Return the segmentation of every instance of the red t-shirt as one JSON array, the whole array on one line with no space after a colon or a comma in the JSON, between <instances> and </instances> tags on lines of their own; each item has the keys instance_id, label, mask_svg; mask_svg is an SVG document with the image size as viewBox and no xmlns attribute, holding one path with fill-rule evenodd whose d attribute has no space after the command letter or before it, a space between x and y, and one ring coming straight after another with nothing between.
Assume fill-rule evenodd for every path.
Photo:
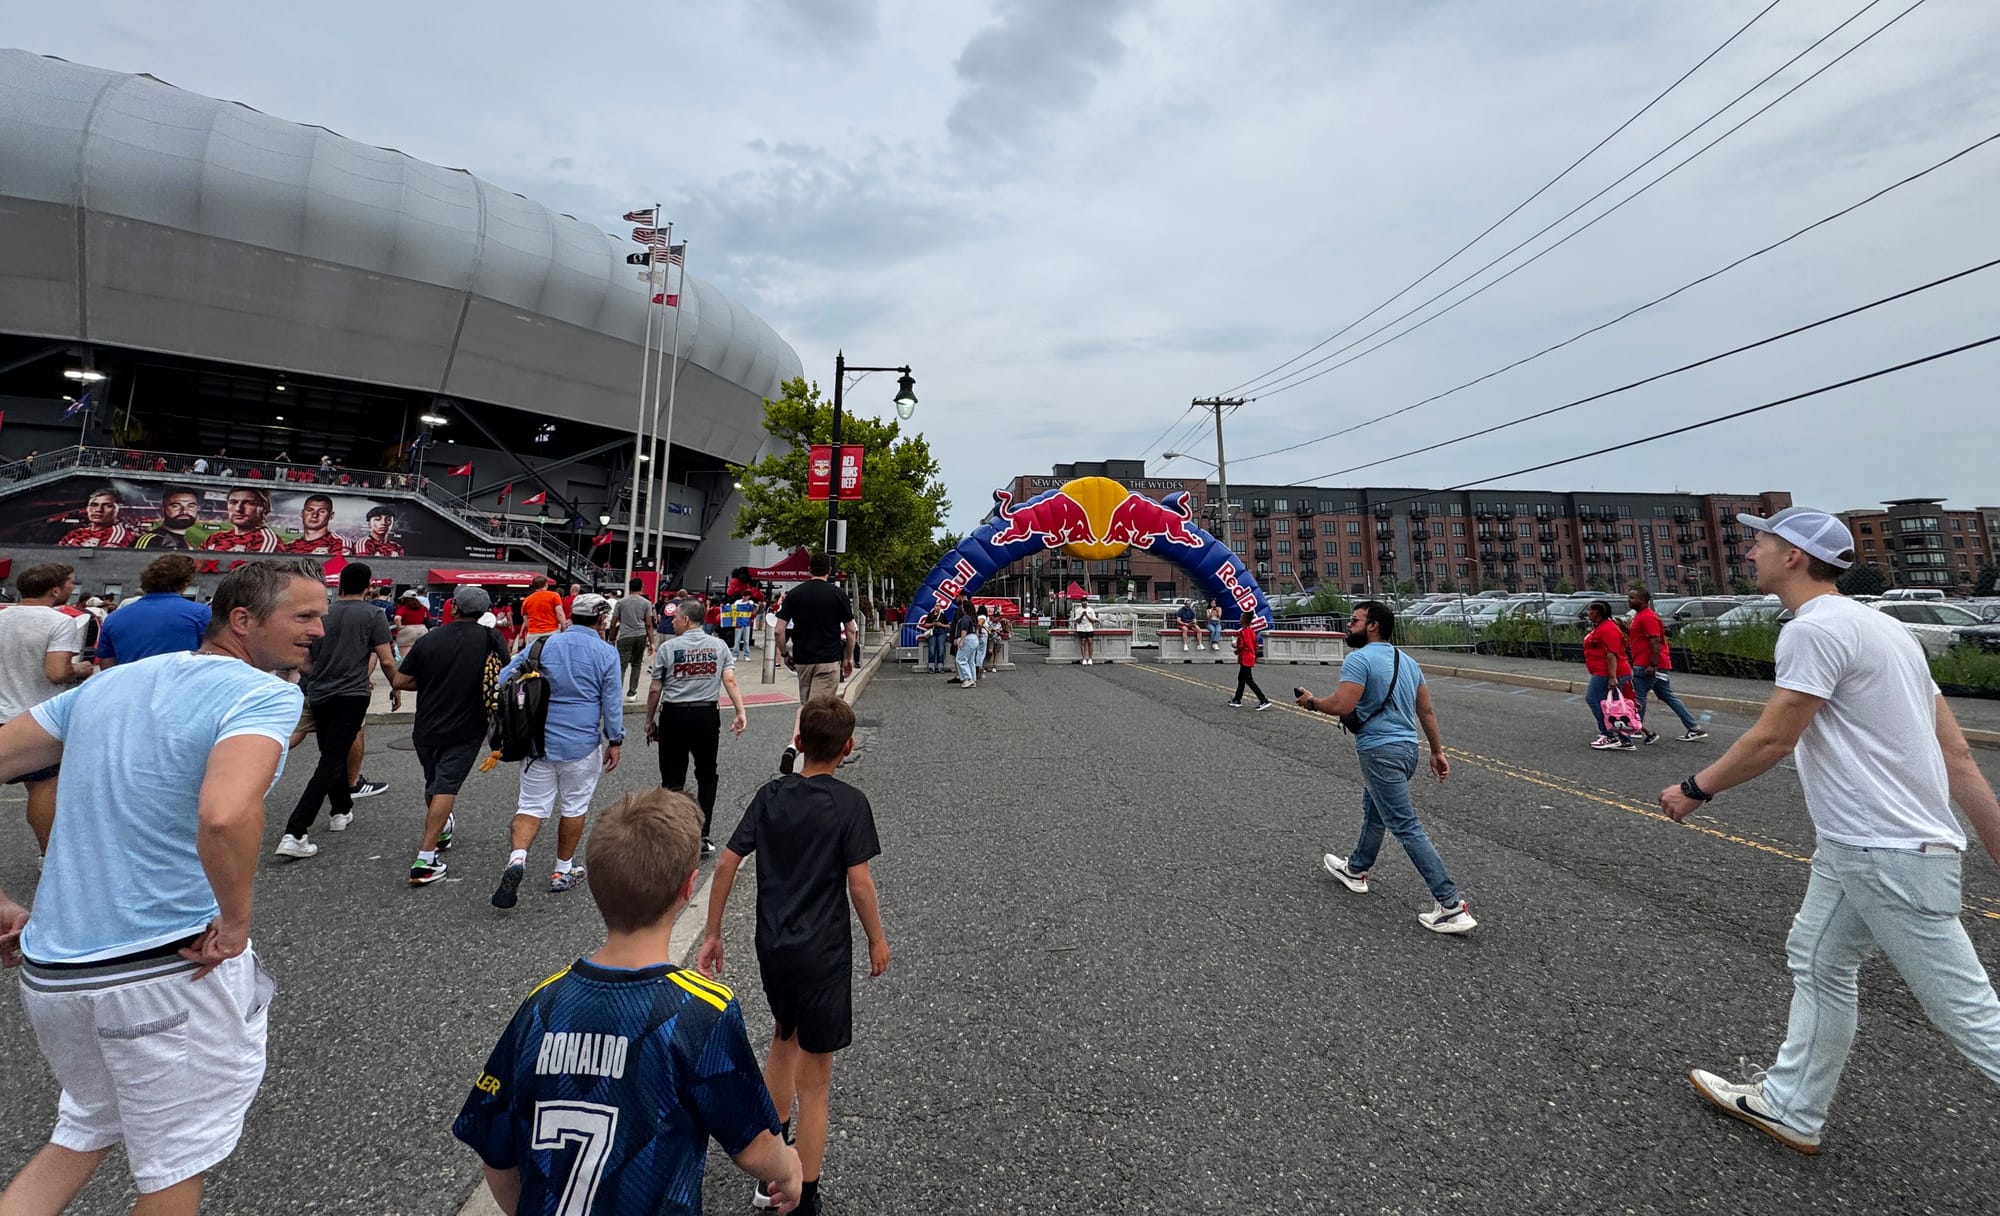
<instances>
[{"instance_id":1,"label":"red t-shirt","mask_svg":"<svg viewBox=\"0 0 2000 1216\"><path fill-rule=\"evenodd\" d=\"M572 612L572 606L575 595L565 595L560 598L562 610L565 617L570 616Z\"/></svg>"},{"instance_id":2,"label":"red t-shirt","mask_svg":"<svg viewBox=\"0 0 2000 1216\"><path fill-rule=\"evenodd\" d=\"M1627 656L1627 645L1624 632L1615 621L1607 619L1588 634L1583 642L1587 671L1593 676L1629 676L1631 669Z\"/></svg>"},{"instance_id":3,"label":"red t-shirt","mask_svg":"<svg viewBox=\"0 0 2000 1216\"><path fill-rule=\"evenodd\" d=\"M426 625L428 621L428 610L425 606L409 601L404 601L397 607L397 615L399 623L404 626Z\"/></svg>"},{"instance_id":4,"label":"red t-shirt","mask_svg":"<svg viewBox=\"0 0 2000 1216\"><path fill-rule=\"evenodd\" d=\"M1666 640L1662 623L1655 610L1649 605L1636 612L1631 624L1629 642L1632 663L1636 667L1652 667L1662 671L1672 671L1670 650Z\"/></svg>"},{"instance_id":5,"label":"red t-shirt","mask_svg":"<svg viewBox=\"0 0 2000 1216\"><path fill-rule=\"evenodd\" d=\"M704 618L705 627L712 629L719 628L721 621L721 609L718 603L707 608Z\"/></svg>"},{"instance_id":6,"label":"red t-shirt","mask_svg":"<svg viewBox=\"0 0 2000 1216\"><path fill-rule=\"evenodd\" d=\"M1254 667L1256 663L1256 630L1252 627L1244 627L1238 632L1236 640L1236 651L1241 667Z\"/></svg>"}]
</instances>

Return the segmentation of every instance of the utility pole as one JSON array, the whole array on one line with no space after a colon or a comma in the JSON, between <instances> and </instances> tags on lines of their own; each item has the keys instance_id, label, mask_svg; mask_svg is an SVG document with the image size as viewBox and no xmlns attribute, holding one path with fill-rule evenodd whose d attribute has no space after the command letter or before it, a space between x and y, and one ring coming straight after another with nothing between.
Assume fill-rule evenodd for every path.
<instances>
[{"instance_id":1,"label":"utility pole","mask_svg":"<svg viewBox=\"0 0 2000 1216\"><path fill-rule=\"evenodd\" d=\"M1247 399L1212 397L1194 399L1193 406L1212 410L1214 414L1217 458L1216 462L1219 497L1217 509L1217 532L1225 545L1230 544L1229 527L1230 500L1227 479L1222 420L1224 408L1234 409L1245 404Z\"/></svg>"}]
</instances>

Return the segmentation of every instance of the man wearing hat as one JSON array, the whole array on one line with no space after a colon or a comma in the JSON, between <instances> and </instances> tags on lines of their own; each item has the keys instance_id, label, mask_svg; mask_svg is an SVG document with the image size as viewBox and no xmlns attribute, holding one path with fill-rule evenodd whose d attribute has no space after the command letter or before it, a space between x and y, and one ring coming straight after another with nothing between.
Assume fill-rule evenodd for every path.
<instances>
[{"instance_id":1,"label":"man wearing hat","mask_svg":"<svg viewBox=\"0 0 2000 1216\"><path fill-rule=\"evenodd\" d=\"M1797 767L1817 839L1807 891L1788 938L1787 954L1795 985L1787 1033L1772 1066L1739 1084L1699 1068L1689 1078L1708 1102L1803 1154L1817 1153L1833 1095L1857 1028L1859 968L1877 947L1885 952L1929 1018L1980 1071L2000 1086L2000 1001L1961 923L1961 857L1968 841L1949 805L1956 799L1990 856L2000 863L2000 803L1976 766L1963 733L1930 674L1924 652L1900 622L1839 594L1834 581L1853 562L1853 538L1843 521L1827 512L1794 506L1771 517L1737 516L1757 536L1750 552L1759 590L1776 595L1794 617L1777 638L1775 691L1757 723L1722 758L1660 794L1661 809L1678 822L1714 797L1762 774L1796 749ZM1922 1110L1924 1094L1911 1094L1904 1108Z\"/></svg>"},{"instance_id":2,"label":"man wearing hat","mask_svg":"<svg viewBox=\"0 0 2000 1216\"><path fill-rule=\"evenodd\" d=\"M410 886L428 885L444 877L446 866L439 854L450 847L454 829L453 810L458 792L482 750L489 723L487 694L507 660L507 646L496 631L479 622L491 606L489 594L477 585L461 585L453 595L454 620L419 636L405 652L392 684L396 689L418 693L411 738L424 773L425 821L419 849L408 876Z\"/></svg>"},{"instance_id":3,"label":"man wearing hat","mask_svg":"<svg viewBox=\"0 0 2000 1216\"><path fill-rule=\"evenodd\" d=\"M624 703L617 650L601 636L610 605L603 595L587 592L574 597L568 628L526 645L500 674L502 682L525 663L536 660L549 684L549 701L544 735L545 756L522 761L519 799L511 830L512 853L491 901L496 908L510 908L516 905L530 847L552 811L559 816L555 866L548 890L563 893L582 882L585 869L572 861L583 832L584 820L601 773L616 769L624 737Z\"/></svg>"}]
</instances>

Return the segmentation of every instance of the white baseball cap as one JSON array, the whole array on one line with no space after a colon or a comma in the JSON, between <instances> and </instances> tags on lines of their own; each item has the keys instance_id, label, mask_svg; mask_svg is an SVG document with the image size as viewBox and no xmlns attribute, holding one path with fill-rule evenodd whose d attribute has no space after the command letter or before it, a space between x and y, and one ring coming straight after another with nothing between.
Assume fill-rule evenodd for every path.
<instances>
[{"instance_id":1,"label":"white baseball cap","mask_svg":"<svg viewBox=\"0 0 2000 1216\"><path fill-rule=\"evenodd\" d=\"M1770 533L1814 557L1836 567L1844 569L1851 567L1854 559L1854 541L1851 531L1838 516L1817 509L1795 506L1783 510L1768 518L1739 513L1736 518L1740 524L1755 531Z\"/></svg>"},{"instance_id":2,"label":"white baseball cap","mask_svg":"<svg viewBox=\"0 0 2000 1216\"><path fill-rule=\"evenodd\" d=\"M576 596L571 604L570 615L574 618L596 618L604 614L609 609L609 602L604 596L594 593L583 593Z\"/></svg>"}]
</instances>

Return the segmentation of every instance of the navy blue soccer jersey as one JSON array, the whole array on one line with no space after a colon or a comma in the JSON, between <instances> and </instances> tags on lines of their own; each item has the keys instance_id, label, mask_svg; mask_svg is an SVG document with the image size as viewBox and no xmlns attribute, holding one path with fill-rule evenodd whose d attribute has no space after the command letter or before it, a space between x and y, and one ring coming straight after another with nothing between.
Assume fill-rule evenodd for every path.
<instances>
[{"instance_id":1,"label":"navy blue soccer jersey","mask_svg":"<svg viewBox=\"0 0 2000 1216\"><path fill-rule=\"evenodd\" d=\"M609 969L581 959L530 992L495 1048L452 1128L493 1169L520 1169L519 1216L585 1216L589 1213L699 1214L708 1137L734 1156L765 1131L778 1132L780 1125L746 1033L740 1010L728 988L697 973L665 964L636 970Z\"/></svg>"}]
</instances>

